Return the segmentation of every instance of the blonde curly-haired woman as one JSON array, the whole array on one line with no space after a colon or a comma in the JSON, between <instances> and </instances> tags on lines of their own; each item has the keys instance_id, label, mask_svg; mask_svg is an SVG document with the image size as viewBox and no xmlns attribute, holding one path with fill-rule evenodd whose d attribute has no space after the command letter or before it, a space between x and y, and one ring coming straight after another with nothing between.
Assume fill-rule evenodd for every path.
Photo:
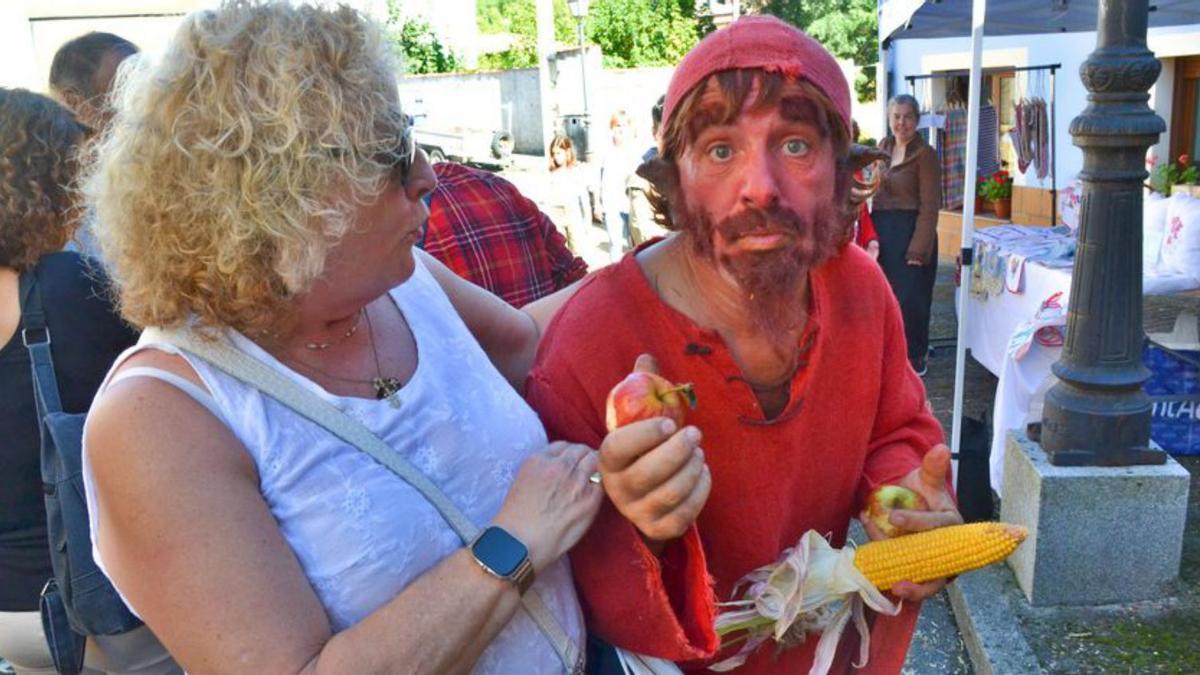
<instances>
[{"instance_id":1,"label":"blonde curly-haired woman","mask_svg":"<svg viewBox=\"0 0 1200 675\"><path fill-rule=\"evenodd\" d=\"M423 201L436 182L427 158L415 148L397 99L388 47L375 27L353 9L236 2L188 17L160 63L132 72L118 86L116 117L85 187L99 220L98 237L117 284L122 314L135 325L187 330L231 347L361 422L442 489L490 539L487 546L466 547L423 496L375 460L256 388L167 343L146 339L120 357L94 403L85 433L85 466L98 561L126 600L189 672L540 673L572 669L519 607L522 595L537 594L574 645L582 644L583 623L564 554L588 528L600 503L595 454L583 446L552 444L520 394L543 324L562 297L517 310L460 279L414 247L428 213ZM497 549L515 566L497 564Z\"/></svg>"}]
</instances>

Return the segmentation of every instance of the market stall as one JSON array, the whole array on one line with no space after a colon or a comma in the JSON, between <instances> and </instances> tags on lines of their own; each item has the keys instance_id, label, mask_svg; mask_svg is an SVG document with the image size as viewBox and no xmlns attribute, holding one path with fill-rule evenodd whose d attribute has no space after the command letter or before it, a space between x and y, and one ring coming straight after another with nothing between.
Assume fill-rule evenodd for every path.
<instances>
[{"instance_id":1,"label":"market stall","mask_svg":"<svg viewBox=\"0 0 1200 675\"><path fill-rule=\"evenodd\" d=\"M1071 289L1071 278L1076 242L1072 226L1078 222L1078 205L1070 188L1064 195L1063 219L1071 225L1052 228L1013 225L989 228L975 233L974 260L969 279L970 293L965 307L959 313L965 335L965 347L975 359L999 378L994 407L990 462L992 487L1000 494L1006 432L1040 418L1041 399L1052 382L1051 366L1059 358L1065 338L1067 306ZM1143 290L1148 295L1195 294L1200 288L1200 200L1180 193L1168 199L1150 195L1143 206ZM1192 452L1190 441L1173 447L1163 436L1162 445L1171 452ZM1183 352L1194 349L1185 340Z\"/></svg>"},{"instance_id":2,"label":"market stall","mask_svg":"<svg viewBox=\"0 0 1200 675\"><path fill-rule=\"evenodd\" d=\"M980 107L979 95L983 72L983 46L985 30L989 36L1011 35L1054 34L1094 30L1097 24L1097 0L1082 0L1069 2L1048 2L1044 0L977 0L948 3L937 0L883 0L880 7L879 33L881 46L880 63L887 69L889 47L894 41L969 36L970 51L966 131L967 142L963 180L961 259L966 271L958 301L960 308L968 317L959 322L955 370L956 376L951 442L956 454L961 440L964 360L972 322L970 294L974 249L975 223L974 193L979 151ZM1158 0L1149 16L1149 26L1156 27L1188 25L1196 22L1195 0ZM1050 284L1053 277L1042 279L1038 270L1033 275L1035 285L1043 280ZM1004 345L1010 338L1002 334L992 339ZM1025 300L1024 311L1032 307L1033 300ZM996 316L1005 313L997 309ZM1013 313L1020 308L1009 308Z\"/></svg>"}]
</instances>

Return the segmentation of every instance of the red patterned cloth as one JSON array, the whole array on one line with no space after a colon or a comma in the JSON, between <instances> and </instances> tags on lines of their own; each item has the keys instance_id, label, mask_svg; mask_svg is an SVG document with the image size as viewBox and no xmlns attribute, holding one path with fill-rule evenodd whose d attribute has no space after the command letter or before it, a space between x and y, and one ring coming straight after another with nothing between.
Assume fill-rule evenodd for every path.
<instances>
[{"instance_id":1,"label":"red patterned cloth","mask_svg":"<svg viewBox=\"0 0 1200 675\"><path fill-rule=\"evenodd\" d=\"M873 219L866 203L860 206L855 236L855 242L861 247L865 249L871 241L877 241L879 238L877 232L873 223Z\"/></svg>"},{"instance_id":2,"label":"red patterned cloth","mask_svg":"<svg viewBox=\"0 0 1200 675\"><path fill-rule=\"evenodd\" d=\"M632 525L606 500L594 524L570 555L589 630L619 647L680 662L686 672L701 672L719 650L714 628L715 602L731 599L733 583L759 566L772 562L809 528L828 535L836 547L844 544L849 522L863 507L866 494L874 487L897 480L919 466L924 452L943 439L940 427L927 408L923 382L908 365L900 310L879 266L855 246L845 246L842 252L810 273L812 314L801 344L810 344L804 364L793 378L789 407L774 420L766 420L724 339L663 303L631 254L592 275L550 323L526 386L527 398L541 416L549 436L598 447L605 434L605 403L608 390L628 373L639 353L653 353L668 380L693 382L698 401L688 420L704 433L703 445L712 475L712 492L694 527L659 558L649 551ZM845 632L831 673L900 673L919 611L919 603L906 603L899 617L871 616L870 665L858 672L849 667L859 641L853 629ZM804 644L777 654L766 644L735 672L744 675L809 672L818 639L812 637Z\"/></svg>"},{"instance_id":3,"label":"red patterned cloth","mask_svg":"<svg viewBox=\"0 0 1200 675\"><path fill-rule=\"evenodd\" d=\"M520 307L585 277L587 264L569 250L565 238L546 215L511 183L497 175L451 163L439 163L433 167L439 182L432 195L429 219L422 248L464 278L490 291L513 306Z\"/></svg>"}]
</instances>

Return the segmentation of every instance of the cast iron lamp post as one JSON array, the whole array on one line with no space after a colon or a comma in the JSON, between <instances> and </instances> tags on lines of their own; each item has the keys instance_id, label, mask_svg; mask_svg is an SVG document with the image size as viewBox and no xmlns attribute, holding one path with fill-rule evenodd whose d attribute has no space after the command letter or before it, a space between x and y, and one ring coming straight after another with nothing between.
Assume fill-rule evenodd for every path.
<instances>
[{"instance_id":1,"label":"cast iron lamp post","mask_svg":"<svg viewBox=\"0 0 1200 675\"><path fill-rule=\"evenodd\" d=\"M583 112L585 123L588 118L588 107L586 77L586 57L584 28L589 6L589 0L568 0L569 11L577 21L577 28L580 53Z\"/></svg>"},{"instance_id":2,"label":"cast iron lamp post","mask_svg":"<svg viewBox=\"0 0 1200 675\"><path fill-rule=\"evenodd\" d=\"M1081 66L1081 79L1089 92L1087 108L1071 122L1070 133L1084 154L1083 186L1078 247L1073 271L1065 348L1053 371L1060 381L1046 395L1041 443L1052 464L1122 466L1165 463L1166 453L1149 450L1151 403L1142 388L1150 373L1143 363L1142 244L1142 211L1145 153L1165 129L1165 124L1148 106L1148 89L1157 79L1161 65L1147 48L1148 0L1099 0L1097 48Z\"/></svg>"}]
</instances>

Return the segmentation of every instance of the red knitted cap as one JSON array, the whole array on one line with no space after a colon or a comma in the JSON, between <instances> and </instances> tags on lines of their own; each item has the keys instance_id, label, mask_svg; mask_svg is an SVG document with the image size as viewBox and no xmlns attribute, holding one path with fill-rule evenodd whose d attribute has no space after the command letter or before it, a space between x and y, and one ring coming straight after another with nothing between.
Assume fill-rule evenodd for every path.
<instances>
[{"instance_id":1,"label":"red knitted cap","mask_svg":"<svg viewBox=\"0 0 1200 675\"><path fill-rule=\"evenodd\" d=\"M663 128L667 126L679 102L693 89L711 75L725 70L758 69L806 80L823 92L835 106L848 136L851 131L851 102L848 84L836 60L820 43L793 26L771 16L746 16L705 37L683 59L676 68L667 91L662 120Z\"/></svg>"}]
</instances>

